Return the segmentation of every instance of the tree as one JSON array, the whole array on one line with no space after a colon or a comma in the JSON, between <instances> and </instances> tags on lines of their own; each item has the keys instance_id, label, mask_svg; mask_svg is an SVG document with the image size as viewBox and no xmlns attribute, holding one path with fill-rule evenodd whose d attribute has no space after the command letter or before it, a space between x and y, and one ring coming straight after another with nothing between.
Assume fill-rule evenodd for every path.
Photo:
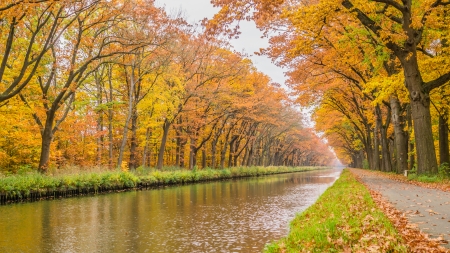
<instances>
[{"instance_id":1,"label":"tree","mask_svg":"<svg viewBox=\"0 0 450 253\"><path fill-rule=\"evenodd\" d=\"M50 54L46 54L46 64L37 77L36 84L41 94L30 91L30 98L35 99L39 95L42 105L43 113L36 112L32 115L41 129L42 147L39 168L44 173L48 166L51 143L55 133L70 111L77 89L89 79L91 75L106 59L131 52L137 48L142 47L142 43L139 38L127 36L126 30L120 29L121 16L126 15L127 8L133 8L133 4L116 7L112 4L96 2L94 4L87 2L67 3L61 11L70 11L73 6L83 10L66 30L57 43L51 47ZM32 109L36 106L29 101L26 95L21 95L21 99Z\"/></svg>"},{"instance_id":2,"label":"tree","mask_svg":"<svg viewBox=\"0 0 450 253\"><path fill-rule=\"evenodd\" d=\"M257 0L250 0L246 1L214 1L215 5L223 7L214 21L209 23L209 27L213 30L226 31L230 32L229 26L234 19L254 18L259 26L269 29L275 25L287 23L276 19L282 17L291 17L314 25L320 30L323 26L331 27L343 21L357 22L356 28L363 25L364 29L359 29L362 35L369 35L374 38L381 48L394 54L400 62L405 78L405 86L408 90L410 96L411 112L414 122L414 128L418 166L418 173L437 172L437 164L431 128L430 99L429 95L431 91L447 83L450 79L450 73L447 67L447 61L441 57L443 63L436 67L431 71L421 68L419 62L422 57L428 57L441 50L447 50L435 46L435 40L446 40L448 35L440 29L445 27L449 2L440 0L432 1L418 1L406 0L401 2L390 0L358 1L345 0L336 2L337 1L326 0L306 2L297 2ZM256 12L244 12L249 8L254 8ZM288 11L282 12L284 6L289 6ZM424 74L432 72L431 76ZM220 24L217 20L225 21Z\"/></svg>"}]
</instances>

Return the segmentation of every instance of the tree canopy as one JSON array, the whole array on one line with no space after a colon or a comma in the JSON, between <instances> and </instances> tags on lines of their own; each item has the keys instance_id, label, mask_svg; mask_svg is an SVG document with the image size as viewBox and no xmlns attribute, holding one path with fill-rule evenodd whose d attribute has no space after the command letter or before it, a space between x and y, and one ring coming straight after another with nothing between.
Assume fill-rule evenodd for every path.
<instances>
[{"instance_id":1,"label":"tree canopy","mask_svg":"<svg viewBox=\"0 0 450 253\"><path fill-rule=\"evenodd\" d=\"M140 166L214 167L265 165L299 166L304 165L328 165L334 161L334 155L313 130L304 126L303 118L286 90L271 81L269 77L257 70L250 60L233 50L225 40L193 27L177 16L169 16L164 9L154 5L153 1L89 0L73 1L3 1L0 7L0 120L2 124L0 142L0 169L14 172L23 167L35 168L44 173L69 166L102 166L113 168L134 169Z\"/></svg>"}]
</instances>

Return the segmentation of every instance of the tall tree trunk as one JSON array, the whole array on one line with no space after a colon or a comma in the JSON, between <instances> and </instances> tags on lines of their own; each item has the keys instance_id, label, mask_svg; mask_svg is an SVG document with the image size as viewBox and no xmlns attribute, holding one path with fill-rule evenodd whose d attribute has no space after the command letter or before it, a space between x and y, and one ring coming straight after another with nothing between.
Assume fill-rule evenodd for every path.
<instances>
[{"instance_id":1,"label":"tall tree trunk","mask_svg":"<svg viewBox=\"0 0 450 253\"><path fill-rule=\"evenodd\" d=\"M390 103L392 114L392 120L394 127L395 144L397 169L396 170L399 174L408 169L408 143L407 134L404 130L405 124L405 119L401 113L400 102L396 96L392 95L390 98Z\"/></svg>"},{"instance_id":2,"label":"tall tree trunk","mask_svg":"<svg viewBox=\"0 0 450 253\"><path fill-rule=\"evenodd\" d=\"M97 152L96 163L97 165L101 165L104 141L104 135L99 133L103 132L103 117L104 113L102 109L98 111L97 126L97 134L99 134L97 138ZM95 76L97 92L97 105L99 106L103 104L103 94L101 81L99 79L97 72L96 72Z\"/></svg>"},{"instance_id":3,"label":"tall tree trunk","mask_svg":"<svg viewBox=\"0 0 450 253\"><path fill-rule=\"evenodd\" d=\"M382 127L381 132L382 152L383 161L383 165L384 169L383 170L387 172L391 172L392 170L392 164L391 162L392 158L390 154L389 139L388 141L387 133L387 129L384 127Z\"/></svg>"},{"instance_id":4,"label":"tall tree trunk","mask_svg":"<svg viewBox=\"0 0 450 253\"><path fill-rule=\"evenodd\" d=\"M111 105L109 105L108 108L108 144L109 148L108 153L108 165L109 169L112 169L114 165L113 164L113 118L114 114L113 109ZM109 98L107 98L107 102L110 103L113 101L113 96L112 75L112 68L109 64L108 67L108 74L109 94Z\"/></svg>"},{"instance_id":5,"label":"tall tree trunk","mask_svg":"<svg viewBox=\"0 0 450 253\"><path fill-rule=\"evenodd\" d=\"M246 166L246 163L249 152L249 148L247 148L249 147L245 148L244 157L243 157L241 162L241 166L244 167Z\"/></svg>"},{"instance_id":6,"label":"tall tree trunk","mask_svg":"<svg viewBox=\"0 0 450 253\"><path fill-rule=\"evenodd\" d=\"M376 110L377 120L377 125L380 126L381 144L382 149L382 153L383 171L390 172L392 171L391 158L389 150L389 146L387 134L387 128L389 127L390 121L390 110L389 112L385 124L383 124L381 108L378 104L375 109Z\"/></svg>"},{"instance_id":7,"label":"tall tree trunk","mask_svg":"<svg viewBox=\"0 0 450 253\"><path fill-rule=\"evenodd\" d=\"M225 168L225 160L227 148L228 147L227 140L225 140L224 144L223 142L223 147L221 151L221 157L220 164L220 168L223 169Z\"/></svg>"},{"instance_id":8,"label":"tall tree trunk","mask_svg":"<svg viewBox=\"0 0 450 253\"><path fill-rule=\"evenodd\" d=\"M448 165L449 161L449 152L448 129L448 125L446 120L441 114L439 117L439 146L440 160L440 164L447 163Z\"/></svg>"},{"instance_id":9,"label":"tall tree trunk","mask_svg":"<svg viewBox=\"0 0 450 253\"><path fill-rule=\"evenodd\" d=\"M40 156L39 167L38 168L39 172L44 173L48 170L49 164L49 159L51 147L51 143L53 139L53 123L55 119L55 112L49 111L48 110L46 120L44 128L42 133L41 152Z\"/></svg>"},{"instance_id":10,"label":"tall tree trunk","mask_svg":"<svg viewBox=\"0 0 450 253\"><path fill-rule=\"evenodd\" d=\"M269 144L270 146L269 141L269 140L268 139L268 143L265 144L261 143L261 156L260 154L258 165L261 166L265 166L265 156L267 152L266 153L267 147Z\"/></svg>"},{"instance_id":11,"label":"tall tree trunk","mask_svg":"<svg viewBox=\"0 0 450 253\"><path fill-rule=\"evenodd\" d=\"M398 160L395 147L396 147L395 140L395 135L393 134L388 138L389 144L389 154L392 159L391 162L392 166L392 170L397 173L398 173L398 169L397 162Z\"/></svg>"},{"instance_id":12,"label":"tall tree trunk","mask_svg":"<svg viewBox=\"0 0 450 253\"><path fill-rule=\"evenodd\" d=\"M364 147L366 154L367 161L369 166L369 168L373 170L375 168L374 161L374 149L372 146L372 135L370 127L367 124L365 127L366 131L366 135L365 140ZM362 138L364 138L363 136Z\"/></svg>"},{"instance_id":13,"label":"tall tree trunk","mask_svg":"<svg viewBox=\"0 0 450 253\"><path fill-rule=\"evenodd\" d=\"M362 168L363 166L364 154L362 150L361 149L357 157L357 168Z\"/></svg>"},{"instance_id":14,"label":"tall tree trunk","mask_svg":"<svg viewBox=\"0 0 450 253\"><path fill-rule=\"evenodd\" d=\"M234 148L234 144L236 139L235 139L233 135L232 139L229 144L229 147L230 151L229 149L228 162L228 167L232 167L233 166L232 162L232 158L235 151Z\"/></svg>"},{"instance_id":15,"label":"tall tree trunk","mask_svg":"<svg viewBox=\"0 0 450 253\"><path fill-rule=\"evenodd\" d=\"M135 105L134 103L135 77L135 73L134 72L135 70L134 65L131 69L131 72L129 78L129 84L130 86L128 91L129 95L128 108L127 117L124 125L123 134L121 145L119 151L118 163L118 167L122 166L123 158L125 150L126 145L128 140L128 133L130 122L133 116L133 109Z\"/></svg>"},{"instance_id":16,"label":"tall tree trunk","mask_svg":"<svg viewBox=\"0 0 450 253\"><path fill-rule=\"evenodd\" d=\"M216 168L216 161L217 145L217 141L215 138L211 143L211 168Z\"/></svg>"},{"instance_id":17,"label":"tall tree trunk","mask_svg":"<svg viewBox=\"0 0 450 253\"><path fill-rule=\"evenodd\" d=\"M186 167L185 166L185 146L187 142L188 141L184 138L181 138L180 143L179 160L179 166L182 168Z\"/></svg>"},{"instance_id":18,"label":"tall tree trunk","mask_svg":"<svg viewBox=\"0 0 450 253\"><path fill-rule=\"evenodd\" d=\"M142 159L142 166L145 167L150 166L149 162L147 165L147 159L150 148L149 147L150 143L150 139L152 135L152 132L150 127L148 127L146 131L146 137L145 142Z\"/></svg>"},{"instance_id":19,"label":"tall tree trunk","mask_svg":"<svg viewBox=\"0 0 450 253\"><path fill-rule=\"evenodd\" d=\"M104 136L102 133L97 139L97 152L96 163L97 165L101 165L102 161L104 140ZM101 112L98 118L97 123L97 132L99 132L99 133L103 131L103 113Z\"/></svg>"},{"instance_id":20,"label":"tall tree trunk","mask_svg":"<svg viewBox=\"0 0 450 253\"><path fill-rule=\"evenodd\" d=\"M249 149L249 153L247 159L246 166L248 167L252 166L253 155L254 153L256 140L253 140L251 144Z\"/></svg>"},{"instance_id":21,"label":"tall tree trunk","mask_svg":"<svg viewBox=\"0 0 450 253\"><path fill-rule=\"evenodd\" d=\"M160 148L158 153L157 168L157 169L161 170L163 166L164 160L165 146L166 148L167 138L171 124L167 119L164 121L163 128L163 136L162 136Z\"/></svg>"},{"instance_id":22,"label":"tall tree trunk","mask_svg":"<svg viewBox=\"0 0 450 253\"><path fill-rule=\"evenodd\" d=\"M136 168L137 164L137 160L136 154L137 146L137 120L138 118L137 113L134 109L131 123L131 128L130 151L129 164L129 168L130 170L134 170Z\"/></svg>"},{"instance_id":23,"label":"tall tree trunk","mask_svg":"<svg viewBox=\"0 0 450 253\"><path fill-rule=\"evenodd\" d=\"M206 168L207 166L206 162L207 158L206 155L206 151L203 147L202 152L202 168Z\"/></svg>"},{"instance_id":24,"label":"tall tree trunk","mask_svg":"<svg viewBox=\"0 0 450 253\"><path fill-rule=\"evenodd\" d=\"M411 112L412 118L414 125L415 142L417 154L417 174L432 173L437 173L437 163L432 129L430 107L430 101L429 94L424 91L423 86L423 80L420 74L419 68L417 64L417 55L413 54L412 56L408 56L407 59L401 59L402 61L407 88L410 94Z\"/></svg>"},{"instance_id":25,"label":"tall tree trunk","mask_svg":"<svg viewBox=\"0 0 450 253\"><path fill-rule=\"evenodd\" d=\"M408 144L409 142L408 149L408 153L410 154L409 159L409 169L412 170L415 166L415 161L414 148L415 148L414 144L411 140L413 128L411 110L411 105L408 105L407 110L408 131Z\"/></svg>"},{"instance_id":26,"label":"tall tree trunk","mask_svg":"<svg viewBox=\"0 0 450 253\"><path fill-rule=\"evenodd\" d=\"M176 151L175 149L176 153L175 164L177 167L180 167L180 151L181 139L178 135L178 131L176 131L177 136L176 139Z\"/></svg>"},{"instance_id":27,"label":"tall tree trunk","mask_svg":"<svg viewBox=\"0 0 450 253\"><path fill-rule=\"evenodd\" d=\"M196 164L196 160L197 152L195 139L191 137L190 140L190 145L189 162L189 169L192 170Z\"/></svg>"},{"instance_id":28,"label":"tall tree trunk","mask_svg":"<svg viewBox=\"0 0 450 253\"><path fill-rule=\"evenodd\" d=\"M375 125L375 127L373 131L374 149L373 156L373 168L370 169L376 170L380 170L380 165L379 146L379 141L378 132L380 128L379 122L377 121Z\"/></svg>"},{"instance_id":29,"label":"tall tree trunk","mask_svg":"<svg viewBox=\"0 0 450 253\"><path fill-rule=\"evenodd\" d=\"M109 147L108 154L108 165L109 169L112 169L114 167L113 162L113 122L112 124L113 118L113 114L112 109L108 109L109 113L108 114L108 149Z\"/></svg>"},{"instance_id":30,"label":"tall tree trunk","mask_svg":"<svg viewBox=\"0 0 450 253\"><path fill-rule=\"evenodd\" d=\"M240 141L239 136L238 138L235 142L233 146L234 146L233 157L232 165L233 167L237 167L238 163L238 158L239 154L238 150L240 145Z\"/></svg>"}]
</instances>

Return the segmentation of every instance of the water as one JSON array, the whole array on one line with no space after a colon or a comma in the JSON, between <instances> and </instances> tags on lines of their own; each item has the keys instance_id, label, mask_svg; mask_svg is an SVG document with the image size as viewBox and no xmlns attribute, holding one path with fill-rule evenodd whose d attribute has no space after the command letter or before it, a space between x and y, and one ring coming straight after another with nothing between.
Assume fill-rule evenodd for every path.
<instances>
[{"instance_id":1,"label":"water","mask_svg":"<svg viewBox=\"0 0 450 253\"><path fill-rule=\"evenodd\" d=\"M296 213L304 210L313 203L340 175L339 169L321 171L285 174L254 178L206 183L141 191L118 193L87 197L0 206L0 252L261 252L266 243L279 239L287 234L289 221L293 219Z\"/></svg>"}]
</instances>

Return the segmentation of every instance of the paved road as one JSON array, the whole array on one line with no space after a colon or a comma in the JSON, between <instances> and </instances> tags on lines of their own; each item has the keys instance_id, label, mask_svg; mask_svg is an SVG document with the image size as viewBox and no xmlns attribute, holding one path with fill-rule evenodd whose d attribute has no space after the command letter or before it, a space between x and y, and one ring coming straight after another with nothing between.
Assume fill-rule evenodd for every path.
<instances>
[{"instance_id":1,"label":"paved road","mask_svg":"<svg viewBox=\"0 0 450 253\"><path fill-rule=\"evenodd\" d=\"M434 189L429 189L380 177L371 173L365 173L362 170L352 169L353 172L360 176L364 183L370 188L381 193L384 198L394 205L396 209L405 213L411 223L417 224L420 230L430 235L430 238L435 238L441 235L445 240L450 241L450 192L446 192ZM450 249L450 244L441 245Z\"/></svg>"}]
</instances>

